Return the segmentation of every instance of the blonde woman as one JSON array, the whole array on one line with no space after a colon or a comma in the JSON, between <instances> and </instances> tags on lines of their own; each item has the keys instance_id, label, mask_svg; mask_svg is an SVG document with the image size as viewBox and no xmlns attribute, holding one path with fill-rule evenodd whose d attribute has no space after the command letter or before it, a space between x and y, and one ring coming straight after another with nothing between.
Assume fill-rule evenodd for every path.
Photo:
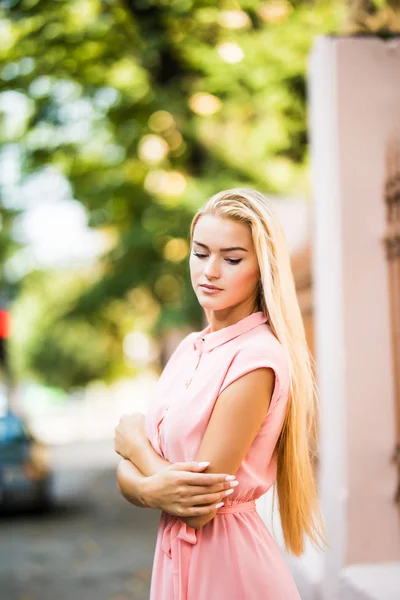
<instances>
[{"instance_id":1,"label":"blonde woman","mask_svg":"<svg viewBox=\"0 0 400 600\"><path fill-rule=\"evenodd\" d=\"M144 421L142 415L123 416L116 430L115 450L124 458L118 468L118 484L123 495L135 505L162 509L152 573L151 600L298 600L300 596L279 548L256 510L255 501L276 483L283 534L287 550L297 556L303 553L306 536L321 549L326 543L311 462L315 436L316 389L286 243L281 227L266 198L255 190L238 188L217 193L195 215L191 228L190 273L194 291L206 314L208 325L203 331L191 333L179 344L161 375L155 396Z\"/></svg>"}]
</instances>

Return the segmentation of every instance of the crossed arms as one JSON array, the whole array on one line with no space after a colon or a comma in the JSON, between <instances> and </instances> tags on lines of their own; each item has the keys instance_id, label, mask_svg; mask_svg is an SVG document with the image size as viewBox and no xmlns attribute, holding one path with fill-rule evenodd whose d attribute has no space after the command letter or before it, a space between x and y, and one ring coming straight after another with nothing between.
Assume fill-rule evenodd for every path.
<instances>
[{"instance_id":1,"label":"crossed arms","mask_svg":"<svg viewBox=\"0 0 400 600\"><path fill-rule=\"evenodd\" d=\"M137 506L159 508L176 515L190 526L197 529L213 519L217 511L215 500L220 501L232 484L225 480L229 474L234 475L239 468L258 431L267 412L274 389L275 377L274 371L269 368L258 368L244 375L229 385L218 397L195 461L210 461L206 471L195 463L171 463L164 459L154 450L146 436L143 425L137 423L137 415L122 417L116 431L115 449L123 458L118 467L117 478L119 489L126 499ZM132 417L136 422L132 428ZM134 436L128 435L134 431Z\"/></svg>"}]
</instances>

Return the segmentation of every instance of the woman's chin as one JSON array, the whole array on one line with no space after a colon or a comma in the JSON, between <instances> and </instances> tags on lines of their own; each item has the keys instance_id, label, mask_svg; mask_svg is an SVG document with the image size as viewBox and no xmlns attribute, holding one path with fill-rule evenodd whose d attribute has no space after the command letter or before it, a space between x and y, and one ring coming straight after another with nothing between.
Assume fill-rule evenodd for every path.
<instances>
[{"instance_id":1,"label":"woman's chin","mask_svg":"<svg viewBox=\"0 0 400 600\"><path fill-rule=\"evenodd\" d=\"M211 298L207 298L201 297L203 298L198 298L199 303L201 307L205 310L216 310L214 311L221 310L227 307L220 301L215 300L217 299Z\"/></svg>"},{"instance_id":2,"label":"woman's chin","mask_svg":"<svg viewBox=\"0 0 400 600\"><path fill-rule=\"evenodd\" d=\"M199 303L202 308L204 309L211 308L215 308L216 305L217 304L207 299L199 299Z\"/></svg>"}]
</instances>

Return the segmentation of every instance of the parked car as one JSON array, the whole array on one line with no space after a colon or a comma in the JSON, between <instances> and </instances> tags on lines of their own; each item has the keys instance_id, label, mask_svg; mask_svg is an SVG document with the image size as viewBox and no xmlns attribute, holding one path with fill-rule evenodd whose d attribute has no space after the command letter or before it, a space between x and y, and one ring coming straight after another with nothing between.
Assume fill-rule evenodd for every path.
<instances>
[{"instance_id":1,"label":"parked car","mask_svg":"<svg viewBox=\"0 0 400 600\"><path fill-rule=\"evenodd\" d=\"M47 447L34 436L25 420L8 409L4 414L0 415L0 507L14 509L23 508L44 509L50 507L52 500L52 474L49 462Z\"/></svg>"}]
</instances>

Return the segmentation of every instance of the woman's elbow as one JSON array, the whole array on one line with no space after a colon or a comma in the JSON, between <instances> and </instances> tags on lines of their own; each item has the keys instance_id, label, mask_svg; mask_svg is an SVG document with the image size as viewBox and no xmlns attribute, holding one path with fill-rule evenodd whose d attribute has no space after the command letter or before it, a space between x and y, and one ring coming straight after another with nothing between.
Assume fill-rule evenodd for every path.
<instances>
[{"instance_id":1,"label":"woman's elbow","mask_svg":"<svg viewBox=\"0 0 400 600\"><path fill-rule=\"evenodd\" d=\"M118 491L123 495L123 475L122 477L121 467L122 461L119 462L116 472L116 482Z\"/></svg>"},{"instance_id":2,"label":"woman's elbow","mask_svg":"<svg viewBox=\"0 0 400 600\"><path fill-rule=\"evenodd\" d=\"M122 461L117 468L117 473L116 478L117 488L120 494L130 503L138 507L145 507L145 505L141 502L132 488L131 483L127 479L121 467Z\"/></svg>"},{"instance_id":3,"label":"woman's elbow","mask_svg":"<svg viewBox=\"0 0 400 600\"><path fill-rule=\"evenodd\" d=\"M123 493L123 486L117 473L117 474L116 482L118 491L121 495L125 495Z\"/></svg>"},{"instance_id":4,"label":"woman's elbow","mask_svg":"<svg viewBox=\"0 0 400 600\"><path fill-rule=\"evenodd\" d=\"M116 480L117 488L120 494L126 499L127 499L125 488L126 488L126 483L123 478L119 469L118 467L117 471Z\"/></svg>"}]
</instances>

